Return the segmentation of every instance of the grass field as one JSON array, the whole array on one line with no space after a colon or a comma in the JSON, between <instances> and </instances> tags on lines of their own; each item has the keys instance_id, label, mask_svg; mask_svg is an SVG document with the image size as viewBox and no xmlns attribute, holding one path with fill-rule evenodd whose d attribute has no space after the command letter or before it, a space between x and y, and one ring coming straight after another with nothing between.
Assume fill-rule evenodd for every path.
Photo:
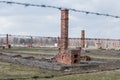
<instances>
[{"instance_id":1,"label":"grass field","mask_svg":"<svg viewBox=\"0 0 120 80\"><path fill-rule=\"evenodd\" d=\"M41 70L43 69L34 68L26 66L13 64L4 62L0 62L0 80L11 80L9 79L18 80L24 80L29 79L27 80L32 80L35 78L33 77L38 77L42 78L51 77L56 74L54 73L49 71Z\"/></svg>"},{"instance_id":2,"label":"grass field","mask_svg":"<svg viewBox=\"0 0 120 80\"><path fill-rule=\"evenodd\" d=\"M40 54L50 54L54 55L58 53L58 49L56 48L49 48L45 47L47 48L18 48L4 49L0 49L1 52L16 52L27 53Z\"/></svg>"},{"instance_id":3,"label":"grass field","mask_svg":"<svg viewBox=\"0 0 120 80\"><path fill-rule=\"evenodd\" d=\"M120 50L88 50L91 52L85 54L87 55L94 58L107 59L120 59Z\"/></svg>"},{"instance_id":4,"label":"grass field","mask_svg":"<svg viewBox=\"0 0 120 80\"><path fill-rule=\"evenodd\" d=\"M4 62L0 62L0 80L120 80L120 70L114 71L116 70L112 71L97 72L91 73L75 74L64 75L65 73L66 72L54 71L50 71L37 68L34 68L26 66L13 64ZM16 48L12 49L3 49L5 50L0 49L1 53L2 51L7 52L21 52L26 53L30 54L28 53L39 54L50 54L54 55L58 53L58 52L57 48L34 48L30 49L26 48ZM87 53L86 54L86 55L90 55L90 56L95 58L110 59L120 59L120 51L111 50L105 51L107 50L88 50L91 52Z\"/></svg>"},{"instance_id":5,"label":"grass field","mask_svg":"<svg viewBox=\"0 0 120 80\"><path fill-rule=\"evenodd\" d=\"M41 54L52 55L56 55L58 52L58 48L49 48L45 47L47 48L18 48L4 49L0 49L1 52L5 52L18 53L16 52L22 53L35 54ZM115 51L117 50L88 50L91 52L84 54L94 58L99 58L102 59L100 58L107 59L120 59L120 50Z\"/></svg>"},{"instance_id":6,"label":"grass field","mask_svg":"<svg viewBox=\"0 0 120 80\"><path fill-rule=\"evenodd\" d=\"M120 80L120 73L119 69L118 71L110 71L100 72L94 73L78 74L66 75L62 75L62 74L58 72L54 72L40 69L36 68L32 68L30 67L17 65L9 63L1 62L0 63L0 80Z\"/></svg>"}]
</instances>

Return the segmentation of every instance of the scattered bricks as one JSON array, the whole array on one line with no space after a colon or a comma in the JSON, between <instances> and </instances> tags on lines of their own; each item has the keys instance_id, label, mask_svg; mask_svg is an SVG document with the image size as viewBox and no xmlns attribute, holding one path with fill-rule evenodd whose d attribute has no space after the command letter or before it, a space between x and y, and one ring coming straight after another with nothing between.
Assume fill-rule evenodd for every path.
<instances>
[{"instance_id":1,"label":"scattered bricks","mask_svg":"<svg viewBox=\"0 0 120 80\"><path fill-rule=\"evenodd\" d=\"M0 55L3 55L3 53L0 53Z\"/></svg>"},{"instance_id":2,"label":"scattered bricks","mask_svg":"<svg viewBox=\"0 0 120 80\"><path fill-rule=\"evenodd\" d=\"M64 70L68 71L67 70L72 72L75 71L75 72L78 71L86 71L84 72L88 71L92 72L90 71L98 71L111 70L120 69L120 60L104 59L93 60L86 62L85 62L81 64L74 65L73 63L73 65L69 65L59 64L55 62L50 61L52 62L45 61L43 61L47 59L44 58L44 60L38 60L34 59L34 60L29 59L17 58L18 57L14 58L11 56L1 55L0 57L0 61L2 61L18 64L25 65L33 67L44 68L42 69L56 70L60 70L64 71L62 70L66 71ZM73 49L73 53L71 50L71 54L72 52L73 54L77 51L76 50L74 51ZM72 55L77 59L78 59L76 55ZM86 57L88 56L83 56ZM67 57L68 59L68 56Z\"/></svg>"},{"instance_id":3,"label":"scattered bricks","mask_svg":"<svg viewBox=\"0 0 120 80\"><path fill-rule=\"evenodd\" d=\"M27 57L23 57L23 59L33 59L31 60L36 59L32 56L29 56Z\"/></svg>"},{"instance_id":4,"label":"scattered bricks","mask_svg":"<svg viewBox=\"0 0 120 80\"><path fill-rule=\"evenodd\" d=\"M88 56L80 56L80 60L89 61L92 59Z\"/></svg>"},{"instance_id":5,"label":"scattered bricks","mask_svg":"<svg viewBox=\"0 0 120 80\"><path fill-rule=\"evenodd\" d=\"M0 57L1 55L8 56L7 54L0 53Z\"/></svg>"},{"instance_id":6,"label":"scattered bricks","mask_svg":"<svg viewBox=\"0 0 120 80\"><path fill-rule=\"evenodd\" d=\"M41 60L46 61L46 58L41 58Z\"/></svg>"},{"instance_id":7,"label":"scattered bricks","mask_svg":"<svg viewBox=\"0 0 120 80\"><path fill-rule=\"evenodd\" d=\"M50 59L42 58L41 57L40 61L45 61L50 62L51 60Z\"/></svg>"},{"instance_id":8,"label":"scattered bricks","mask_svg":"<svg viewBox=\"0 0 120 80\"><path fill-rule=\"evenodd\" d=\"M45 61L40 60L42 61L40 61L35 59L35 60L28 59L18 58L14 58L10 56L1 55L0 57L0 61L8 62L17 64L26 65L28 66L41 68L53 70L61 70L62 67L59 65L56 64L58 63L52 63Z\"/></svg>"},{"instance_id":9,"label":"scattered bricks","mask_svg":"<svg viewBox=\"0 0 120 80\"><path fill-rule=\"evenodd\" d=\"M21 58L23 56L19 55L15 55L11 57L15 58Z\"/></svg>"},{"instance_id":10,"label":"scattered bricks","mask_svg":"<svg viewBox=\"0 0 120 80\"><path fill-rule=\"evenodd\" d=\"M38 77L40 76L34 76L31 78L36 79L40 78Z\"/></svg>"}]
</instances>

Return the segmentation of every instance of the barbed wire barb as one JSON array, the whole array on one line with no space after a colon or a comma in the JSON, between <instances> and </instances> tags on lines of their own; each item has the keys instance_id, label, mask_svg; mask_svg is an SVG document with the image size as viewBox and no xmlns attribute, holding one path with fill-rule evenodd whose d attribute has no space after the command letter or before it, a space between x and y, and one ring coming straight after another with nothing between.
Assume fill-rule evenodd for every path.
<instances>
[{"instance_id":1,"label":"barbed wire barb","mask_svg":"<svg viewBox=\"0 0 120 80\"><path fill-rule=\"evenodd\" d=\"M0 3L13 4L26 6L24 7L28 7L31 6L36 7L49 8L59 9L58 10L66 9L70 11L82 13L95 15L99 16L103 16L116 18L120 18L120 16L119 16L108 14L96 12L92 12L88 11L79 10L71 8L67 8L63 7L54 6L42 4L38 5L40 4L36 4L24 3L19 2L7 1L0 1Z\"/></svg>"}]
</instances>

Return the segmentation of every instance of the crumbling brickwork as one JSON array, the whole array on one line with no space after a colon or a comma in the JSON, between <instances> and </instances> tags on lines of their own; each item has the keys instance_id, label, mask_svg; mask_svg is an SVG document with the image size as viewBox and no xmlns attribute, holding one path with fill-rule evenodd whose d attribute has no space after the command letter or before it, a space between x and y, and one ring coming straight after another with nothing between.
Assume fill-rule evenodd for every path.
<instances>
[{"instance_id":1,"label":"crumbling brickwork","mask_svg":"<svg viewBox=\"0 0 120 80\"><path fill-rule=\"evenodd\" d=\"M84 48L85 48L85 30L82 30L81 33L81 47Z\"/></svg>"},{"instance_id":2,"label":"crumbling brickwork","mask_svg":"<svg viewBox=\"0 0 120 80\"><path fill-rule=\"evenodd\" d=\"M8 48L8 34L6 34L6 48Z\"/></svg>"},{"instance_id":3,"label":"crumbling brickwork","mask_svg":"<svg viewBox=\"0 0 120 80\"><path fill-rule=\"evenodd\" d=\"M11 45L9 43L8 34L6 34L6 44L5 48L11 48Z\"/></svg>"},{"instance_id":4,"label":"crumbling brickwork","mask_svg":"<svg viewBox=\"0 0 120 80\"><path fill-rule=\"evenodd\" d=\"M60 49L58 55L55 56L55 61L59 62L57 63L68 64L79 64L80 62L80 56L81 48L78 48L74 50L68 50L68 10L61 10L61 37L60 42L59 46L60 44Z\"/></svg>"},{"instance_id":5,"label":"crumbling brickwork","mask_svg":"<svg viewBox=\"0 0 120 80\"><path fill-rule=\"evenodd\" d=\"M60 53L64 53L65 51L66 49L67 51L68 45L68 10L61 10L61 37L60 44L60 48L62 52Z\"/></svg>"}]
</instances>

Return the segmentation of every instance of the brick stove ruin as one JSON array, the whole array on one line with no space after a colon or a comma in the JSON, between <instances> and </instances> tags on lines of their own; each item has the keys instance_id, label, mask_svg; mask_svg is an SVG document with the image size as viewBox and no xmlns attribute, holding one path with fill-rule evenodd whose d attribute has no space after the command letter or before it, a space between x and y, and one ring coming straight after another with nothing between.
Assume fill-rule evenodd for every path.
<instances>
[{"instance_id":1,"label":"brick stove ruin","mask_svg":"<svg viewBox=\"0 0 120 80\"><path fill-rule=\"evenodd\" d=\"M63 10L61 10L61 35L60 40L59 44L60 42L59 47L59 52L55 57L55 61L59 63L66 64L79 64L80 62L80 60L81 56L80 58L81 48L77 48L74 50L68 50L68 24L69 16L68 18L69 12L69 11L65 9Z\"/></svg>"}]
</instances>

